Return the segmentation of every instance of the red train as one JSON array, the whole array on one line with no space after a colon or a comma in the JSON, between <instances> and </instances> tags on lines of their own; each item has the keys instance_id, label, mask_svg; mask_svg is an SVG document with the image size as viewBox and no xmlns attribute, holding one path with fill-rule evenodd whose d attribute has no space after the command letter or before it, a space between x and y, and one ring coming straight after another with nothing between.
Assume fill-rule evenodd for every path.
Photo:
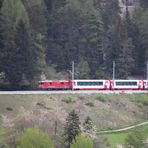
<instances>
[{"instance_id":1,"label":"red train","mask_svg":"<svg viewBox=\"0 0 148 148\"><path fill-rule=\"evenodd\" d=\"M148 81L146 80L112 80L55 80L57 81L51 80L47 80L43 81L39 81L38 86L37 84L37 89L48 90L143 90L148 89Z\"/></svg>"}]
</instances>

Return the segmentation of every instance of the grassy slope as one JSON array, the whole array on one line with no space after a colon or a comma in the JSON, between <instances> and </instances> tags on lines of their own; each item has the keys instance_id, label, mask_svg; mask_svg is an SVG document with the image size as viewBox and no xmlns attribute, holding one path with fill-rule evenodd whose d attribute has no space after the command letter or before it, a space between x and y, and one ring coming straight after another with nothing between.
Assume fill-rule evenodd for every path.
<instances>
[{"instance_id":1,"label":"grassy slope","mask_svg":"<svg viewBox=\"0 0 148 148\"><path fill-rule=\"evenodd\" d=\"M104 135L108 138L108 140L111 146L111 148L116 148L118 144L124 144L126 137L127 139L128 133L129 135L132 131L133 130L128 130L127 132L116 133L108 134ZM147 137L148 135L148 125L146 125L136 128L136 130L138 130L142 132L145 137ZM135 130L134 128L133 131L134 130Z\"/></svg>"},{"instance_id":2,"label":"grassy slope","mask_svg":"<svg viewBox=\"0 0 148 148\"><path fill-rule=\"evenodd\" d=\"M0 146L2 142L3 144L5 130L3 129L5 128L0 127Z\"/></svg>"},{"instance_id":3,"label":"grassy slope","mask_svg":"<svg viewBox=\"0 0 148 148\"><path fill-rule=\"evenodd\" d=\"M53 120L56 112L58 112L58 116L61 124L63 123L65 118L72 109L75 109L78 113L82 124L88 115L90 116L93 122L96 126L99 131L103 129L110 129L124 127L133 124L138 121L144 121L146 112L148 110L147 101L148 103L148 98L146 94L142 95L132 95L122 94L114 95L116 94L106 95L103 96L98 94L85 94L65 95L59 94L57 95L0 95L0 125L2 121L2 116L6 116L12 118L22 115L21 109L24 108L25 112L30 111L36 111L40 110L47 111L49 116L51 120L50 122L52 127L53 123L51 121ZM120 134L108 134L107 136L111 144L114 148L114 144L119 143L123 143L127 133L122 133ZM46 108L44 108L37 106L37 102L44 102ZM7 110L8 107L12 108L12 111ZM4 132L0 128L0 133ZM0 141L2 141L2 137L0 137ZM65 103L68 101L70 103Z\"/></svg>"},{"instance_id":4,"label":"grassy slope","mask_svg":"<svg viewBox=\"0 0 148 148\"><path fill-rule=\"evenodd\" d=\"M118 133L114 134L110 134L106 135L106 136L111 147L112 148L116 148L118 144L123 144L126 138L129 133L130 132L126 132L124 133L120 133L116 134Z\"/></svg>"}]
</instances>

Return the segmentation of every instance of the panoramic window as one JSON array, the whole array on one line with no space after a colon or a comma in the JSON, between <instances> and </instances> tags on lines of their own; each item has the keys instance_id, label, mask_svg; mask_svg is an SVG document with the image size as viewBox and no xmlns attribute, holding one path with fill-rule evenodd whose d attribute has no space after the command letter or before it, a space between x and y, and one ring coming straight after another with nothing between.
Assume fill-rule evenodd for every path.
<instances>
[{"instance_id":1,"label":"panoramic window","mask_svg":"<svg viewBox=\"0 0 148 148\"><path fill-rule=\"evenodd\" d=\"M137 82L134 82L131 81L127 82L116 82L116 85L119 86L136 86L137 84Z\"/></svg>"},{"instance_id":2,"label":"panoramic window","mask_svg":"<svg viewBox=\"0 0 148 148\"><path fill-rule=\"evenodd\" d=\"M96 81L98 82L93 82L89 81L91 82L78 82L77 85L80 86L98 86L103 85L103 82L100 82Z\"/></svg>"}]
</instances>

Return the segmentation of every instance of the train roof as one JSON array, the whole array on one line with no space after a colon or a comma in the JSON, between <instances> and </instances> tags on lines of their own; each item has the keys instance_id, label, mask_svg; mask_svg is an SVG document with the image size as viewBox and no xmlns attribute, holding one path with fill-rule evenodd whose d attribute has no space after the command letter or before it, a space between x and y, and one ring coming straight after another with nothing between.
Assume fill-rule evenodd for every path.
<instances>
[{"instance_id":1,"label":"train roof","mask_svg":"<svg viewBox=\"0 0 148 148\"><path fill-rule=\"evenodd\" d=\"M70 80L40 80L42 81L38 81L41 82L68 82Z\"/></svg>"}]
</instances>

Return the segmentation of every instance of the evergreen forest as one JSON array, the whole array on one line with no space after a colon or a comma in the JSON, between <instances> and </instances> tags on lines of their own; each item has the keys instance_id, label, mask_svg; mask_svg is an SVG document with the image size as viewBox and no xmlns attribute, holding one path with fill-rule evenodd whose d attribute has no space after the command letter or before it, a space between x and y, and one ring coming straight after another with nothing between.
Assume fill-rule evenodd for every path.
<instances>
[{"instance_id":1,"label":"evergreen forest","mask_svg":"<svg viewBox=\"0 0 148 148\"><path fill-rule=\"evenodd\" d=\"M35 82L36 82L42 79L71 79L70 71L72 67L71 64L73 60L75 64L75 79L111 79L112 77L113 60L116 64L116 78L120 79L139 78L146 79L146 66L148 59L148 0L137 0L133 1L133 6L129 5L128 0L125 1L121 0L0 0L0 90L13 89L30 89L35 87ZM126 6L124 12L120 4L121 3ZM131 12L131 7L133 8Z\"/></svg>"}]
</instances>

